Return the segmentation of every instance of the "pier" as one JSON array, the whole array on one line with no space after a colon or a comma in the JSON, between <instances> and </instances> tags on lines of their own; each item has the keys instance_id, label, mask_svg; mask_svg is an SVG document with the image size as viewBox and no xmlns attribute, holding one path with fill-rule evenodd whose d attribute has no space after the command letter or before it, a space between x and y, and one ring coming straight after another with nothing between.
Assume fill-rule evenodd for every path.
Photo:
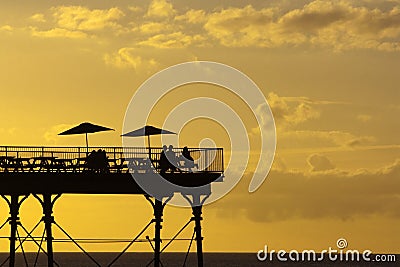
<instances>
[{"instance_id":1,"label":"pier","mask_svg":"<svg viewBox=\"0 0 400 267\"><path fill-rule=\"evenodd\" d=\"M202 233L201 235L202 207L203 203L211 194L211 184L215 182L222 182L224 169L223 154L223 148L189 148L190 155L195 160L189 165L182 155L182 148L174 148L174 168L163 169L161 155L164 148L154 147L149 148L139 147L33 147L25 146L1 146L0 151L0 194L8 205L10 215L7 221L10 227L8 266L14 267L16 251L19 247L24 254L23 243L29 237L38 247L38 252L44 253L47 257L48 266L58 266L53 255L53 242L52 227L56 226L84 253L92 260L95 266L100 266L93 257L80 246L78 241L70 236L56 221L53 212L53 207L58 198L65 194L132 194L143 195L153 209L154 216L151 220L114 260L106 266L112 266L149 227L153 225L154 229L154 238L149 241L154 252L154 258L149 264L157 267L162 266L160 255L179 234L182 230L194 223L194 230L191 242L195 240L197 251L197 260L198 266L203 266ZM163 211L166 204L173 198L175 194L181 194L191 205L193 215L179 232L165 246L161 248L161 236ZM35 197L42 206L43 212L42 220L30 231L24 227L19 217L19 210L24 201L31 196ZM160 174L168 183L179 186L164 191L156 198L146 193L136 181L138 179L151 179L155 174ZM44 223L45 231L41 240L37 240L31 234L40 223ZM19 235L18 228L22 228L26 235L23 239ZM46 250L43 244L45 240Z\"/></svg>"}]
</instances>

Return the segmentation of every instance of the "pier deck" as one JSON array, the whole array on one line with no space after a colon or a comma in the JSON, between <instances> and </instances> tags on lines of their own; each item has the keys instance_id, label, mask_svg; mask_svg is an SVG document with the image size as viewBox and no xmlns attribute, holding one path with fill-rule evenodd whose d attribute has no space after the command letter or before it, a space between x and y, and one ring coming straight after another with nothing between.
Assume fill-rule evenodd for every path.
<instances>
[{"instance_id":1,"label":"pier deck","mask_svg":"<svg viewBox=\"0 0 400 267\"><path fill-rule=\"evenodd\" d=\"M0 150L0 194L14 194L45 193L58 194L62 193L81 194L144 194L144 192L134 180L132 175L139 177L154 173L160 173L160 157L162 148L144 148L132 147L128 148L116 147L92 147L88 148L82 147L12 147L2 146ZM189 148L190 153L194 160L193 166L186 166L180 154L182 149L176 147L174 151L178 168L172 172L170 169L159 175L174 184L187 187L199 186L221 181L220 177L223 175L223 150L219 148ZM100 151L104 151L104 161L99 164L91 164L90 159L92 151Z\"/></svg>"}]
</instances>

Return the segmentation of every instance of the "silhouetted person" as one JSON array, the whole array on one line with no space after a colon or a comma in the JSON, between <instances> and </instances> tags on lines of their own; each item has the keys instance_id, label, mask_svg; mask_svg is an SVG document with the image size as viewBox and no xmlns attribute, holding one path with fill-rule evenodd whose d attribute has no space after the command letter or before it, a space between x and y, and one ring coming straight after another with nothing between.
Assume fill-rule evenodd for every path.
<instances>
[{"instance_id":1,"label":"silhouetted person","mask_svg":"<svg viewBox=\"0 0 400 267\"><path fill-rule=\"evenodd\" d=\"M166 155L167 147L168 146L164 145L163 148L162 152L160 154L160 158L159 163L160 173L163 174L169 169L169 162Z\"/></svg>"},{"instance_id":2,"label":"silhouetted person","mask_svg":"<svg viewBox=\"0 0 400 267\"><path fill-rule=\"evenodd\" d=\"M88 169L97 173L105 173L109 171L108 167L108 157L106 156L106 152L103 150L99 149L97 152L94 150L88 155L87 160L87 167Z\"/></svg>"},{"instance_id":3,"label":"silhouetted person","mask_svg":"<svg viewBox=\"0 0 400 267\"><path fill-rule=\"evenodd\" d=\"M177 170L180 172L182 171L177 167L177 159L176 154L173 150L173 146L171 145L169 145L168 151L166 153L167 158L169 162L169 168L170 168L172 173Z\"/></svg>"},{"instance_id":4,"label":"silhouetted person","mask_svg":"<svg viewBox=\"0 0 400 267\"><path fill-rule=\"evenodd\" d=\"M106 151L104 150L99 149L97 153L97 167L99 172L101 173L105 173L109 172L109 169L108 158L106 154Z\"/></svg>"},{"instance_id":5,"label":"silhouetted person","mask_svg":"<svg viewBox=\"0 0 400 267\"><path fill-rule=\"evenodd\" d=\"M96 153L98 153L94 150L92 150L92 152L87 156L86 161L87 169L90 170L94 171L96 166Z\"/></svg>"},{"instance_id":6,"label":"silhouetted person","mask_svg":"<svg viewBox=\"0 0 400 267\"><path fill-rule=\"evenodd\" d=\"M182 151L182 155L184 157L182 158L184 162L184 167L187 168L191 172L194 167L194 160L191 156L189 151L187 147L185 146Z\"/></svg>"},{"instance_id":7,"label":"silhouetted person","mask_svg":"<svg viewBox=\"0 0 400 267\"><path fill-rule=\"evenodd\" d=\"M160 168L160 173L163 174L170 169L172 174L173 173L177 170L181 171L177 168L177 160L174 150L173 152L173 147L171 144L168 149L168 151L166 145L164 145L163 148L163 150L160 155L160 160L159 164Z\"/></svg>"}]
</instances>

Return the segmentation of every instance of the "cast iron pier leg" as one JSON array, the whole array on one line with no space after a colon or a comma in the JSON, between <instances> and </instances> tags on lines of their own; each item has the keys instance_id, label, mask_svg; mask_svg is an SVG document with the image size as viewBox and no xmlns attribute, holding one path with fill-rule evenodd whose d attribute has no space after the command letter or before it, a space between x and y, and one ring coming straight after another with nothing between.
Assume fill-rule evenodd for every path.
<instances>
[{"instance_id":1,"label":"cast iron pier leg","mask_svg":"<svg viewBox=\"0 0 400 267\"><path fill-rule=\"evenodd\" d=\"M182 196L191 204L192 208L193 219L195 223L195 227L194 229L196 236L197 257L198 263L198 267L203 267L204 265L203 254L203 243L202 245L203 238L201 232L201 221L204 219L201 217L202 213L202 207L205 202L210 195L211 193L210 186L207 190L191 193L192 199L190 199L189 195L182 193Z\"/></svg>"},{"instance_id":2,"label":"cast iron pier leg","mask_svg":"<svg viewBox=\"0 0 400 267\"><path fill-rule=\"evenodd\" d=\"M53 267L54 265L53 244L52 225L54 222L53 209L55 201L62 195L60 194L56 195L52 200L52 194L50 193L44 193L43 195L43 199L41 199L38 195L34 194L34 197L39 200L40 204L42 205L43 211L43 221L45 225L46 237L47 253L48 267Z\"/></svg>"},{"instance_id":3,"label":"cast iron pier leg","mask_svg":"<svg viewBox=\"0 0 400 267\"><path fill-rule=\"evenodd\" d=\"M10 233L9 261L9 265L10 267L14 267L15 265L16 244L16 240L17 228L20 223L20 218L18 217L19 213L19 209L24 200L29 196L29 194L25 195L19 202L19 199L20 195L15 194L11 195L9 200L5 195L1 195L1 197L3 197L7 203L9 207L9 212L10 216L8 219L11 228Z\"/></svg>"},{"instance_id":4,"label":"cast iron pier leg","mask_svg":"<svg viewBox=\"0 0 400 267\"><path fill-rule=\"evenodd\" d=\"M46 235L46 239L48 259L48 267L53 267L53 263L54 259L53 254L53 243L52 228L52 224L54 221L54 217L52 216L53 210L53 204L51 198L51 194L44 194L43 197L43 204L42 202L43 210L43 215L44 213L43 219L45 226Z\"/></svg>"},{"instance_id":5,"label":"cast iron pier leg","mask_svg":"<svg viewBox=\"0 0 400 267\"><path fill-rule=\"evenodd\" d=\"M11 195L10 206L10 216L9 220L11 230L10 235L10 254L9 265L10 267L14 267L15 265L15 258L16 250L15 252L16 240L16 236L17 228L19 221L20 218L18 217L19 213L19 204L18 200L19 196L17 195Z\"/></svg>"},{"instance_id":6,"label":"cast iron pier leg","mask_svg":"<svg viewBox=\"0 0 400 267\"><path fill-rule=\"evenodd\" d=\"M201 232L201 221L203 218L201 217L202 211L202 205L198 205L200 206L193 206L192 209L193 212L192 213L194 216L195 225L196 241L197 253L198 267L203 267L203 249L202 242L203 238Z\"/></svg>"},{"instance_id":7,"label":"cast iron pier leg","mask_svg":"<svg viewBox=\"0 0 400 267\"><path fill-rule=\"evenodd\" d=\"M164 206L160 200L155 199L154 204L154 208L155 228L155 234L154 243L155 241L154 250L154 254L155 252L154 259L154 267L159 267L160 265L161 236L161 232L162 226L161 224L163 220L162 218L163 214L163 210Z\"/></svg>"}]
</instances>

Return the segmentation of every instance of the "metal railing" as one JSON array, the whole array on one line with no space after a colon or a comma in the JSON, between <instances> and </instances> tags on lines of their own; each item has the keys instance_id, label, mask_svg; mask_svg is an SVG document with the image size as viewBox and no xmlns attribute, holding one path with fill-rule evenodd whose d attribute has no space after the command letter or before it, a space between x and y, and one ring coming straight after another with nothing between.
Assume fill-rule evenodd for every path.
<instances>
[{"instance_id":1,"label":"metal railing","mask_svg":"<svg viewBox=\"0 0 400 267\"><path fill-rule=\"evenodd\" d=\"M89 171L114 173L135 172L160 171L160 159L163 149L159 147L153 147L149 148L143 147L48 147L23 146L0 146L0 172L82 172ZM212 172L223 173L224 169L223 156L223 148L188 148L190 155L194 161L193 167L189 167L185 166L182 154L182 148L173 148L172 150L175 157L173 164L177 166L179 172ZM100 167L92 166L90 162L91 155L99 155L102 153L103 165ZM168 173L173 170L167 170Z\"/></svg>"}]
</instances>

